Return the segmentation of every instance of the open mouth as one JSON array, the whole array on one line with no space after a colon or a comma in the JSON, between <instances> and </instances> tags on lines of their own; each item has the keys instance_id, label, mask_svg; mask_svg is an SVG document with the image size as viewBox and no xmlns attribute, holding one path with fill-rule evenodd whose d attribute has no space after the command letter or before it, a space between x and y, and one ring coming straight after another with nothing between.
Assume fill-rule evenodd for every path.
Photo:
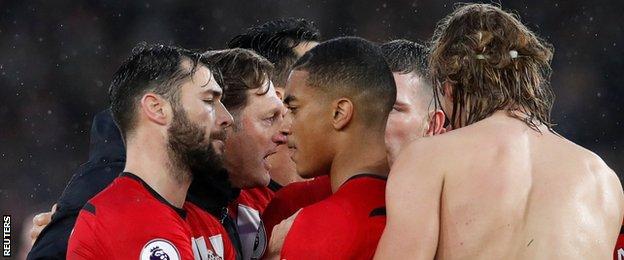
<instances>
[{"instance_id":1,"label":"open mouth","mask_svg":"<svg viewBox=\"0 0 624 260\"><path fill-rule=\"evenodd\" d=\"M276 153L278 151L274 150L272 150L266 154L263 158L262 160L264 168L268 171L270 171L271 167L271 165L268 160L268 157Z\"/></svg>"},{"instance_id":2,"label":"open mouth","mask_svg":"<svg viewBox=\"0 0 624 260\"><path fill-rule=\"evenodd\" d=\"M274 150L272 150L264 156L263 159L265 159L265 160L270 156L278 152Z\"/></svg>"}]
</instances>

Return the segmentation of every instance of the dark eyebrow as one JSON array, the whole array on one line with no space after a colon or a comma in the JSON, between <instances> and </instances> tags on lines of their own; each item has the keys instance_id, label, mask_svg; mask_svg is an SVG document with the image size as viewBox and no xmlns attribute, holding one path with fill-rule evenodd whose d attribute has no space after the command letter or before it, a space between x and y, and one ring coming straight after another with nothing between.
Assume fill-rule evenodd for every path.
<instances>
[{"instance_id":1,"label":"dark eyebrow","mask_svg":"<svg viewBox=\"0 0 624 260\"><path fill-rule=\"evenodd\" d=\"M284 104L289 105L290 102L296 101L296 97L292 95L287 95L284 100Z\"/></svg>"}]
</instances>

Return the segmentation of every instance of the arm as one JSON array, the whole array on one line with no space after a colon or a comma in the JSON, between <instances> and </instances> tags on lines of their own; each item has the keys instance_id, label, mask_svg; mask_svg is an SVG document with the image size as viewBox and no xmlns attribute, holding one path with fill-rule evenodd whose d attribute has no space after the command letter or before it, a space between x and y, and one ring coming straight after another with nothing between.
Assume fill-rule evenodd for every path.
<instances>
[{"instance_id":1,"label":"arm","mask_svg":"<svg viewBox=\"0 0 624 260\"><path fill-rule=\"evenodd\" d=\"M68 243L66 259L92 259L103 256L100 246L103 244L95 237L99 234L94 229L94 217L90 212L81 211L77 219L75 226L71 232Z\"/></svg>"},{"instance_id":2,"label":"arm","mask_svg":"<svg viewBox=\"0 0 624 260\"><path fill-rule=\"evenodd\" d=\"M280 256L285 239L295 219L301 210L299 210L288 218L284 220L279 224L274 227L270 237L268 246L267 251L262 259L270 260L275 259L280 259Z\"/></svg>"},{"instance_id":3,"label":"arm","mask_svg":"<svg viewBox=\"0 0 624 260\"><path fill-rule=\"evenodd\" d=\"M428 140L419 140L408 145L398 157L390 172L386 190L386 197L387 219L386 226L377 248L375 259L434 259L438 242L440 210L440 202L443 185L443 172L434 158L436 153L434 148Z\"/></svg>"}]
</instances>

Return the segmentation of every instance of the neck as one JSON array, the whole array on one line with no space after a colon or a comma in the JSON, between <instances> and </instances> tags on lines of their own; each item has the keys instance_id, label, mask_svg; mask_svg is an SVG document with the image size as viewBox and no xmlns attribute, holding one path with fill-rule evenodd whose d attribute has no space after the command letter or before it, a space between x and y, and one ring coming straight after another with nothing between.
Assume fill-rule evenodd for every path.
<instances>
[{"instance_id":1,"label":"neck","mask_svg":"<svg viewBox=\"0 0 624 260\"><path fill-rule=\"evenodd\" d=\"M190 178L178 178L175 176L191 176L189 170L180 170L178 165L174 163L168 154L165 142L156 142L153 140L164 140L164 138L141 138L137 136L127 143L127 159L124 171L132 173L139 177L162 197L175 207L182 208L186 198L187 192L191 182Z\"/></svg>"},{"instance_id":2,"label":"neck","mask_svg":"<svg viewBox=\"0 0 624 260\"><path fill-rule=\"evenodd\" d=\"M350 178L356 175L364 173L382 176L387 176L389 171L389 167L387 159L387 154L383 134L379 135L352 135L352 132L347 139L340 145L337 153L332 163L330 174L332 192L336 192L341 185Z\"/></svg>"}]
</instances>

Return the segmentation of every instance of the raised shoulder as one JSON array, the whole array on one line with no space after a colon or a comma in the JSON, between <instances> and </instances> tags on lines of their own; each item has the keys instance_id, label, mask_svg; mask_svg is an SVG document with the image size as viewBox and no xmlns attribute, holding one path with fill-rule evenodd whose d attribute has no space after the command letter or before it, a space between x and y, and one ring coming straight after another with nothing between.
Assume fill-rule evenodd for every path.
<instances>
[{"instance_id":1,"label":"raised shoulder","mask_svg":"<svg viewBox=\"0 0 624 260\"><path fill-rule=\"evenodd\" d=\"M447 164L442 164L443 157L444 147L452 138L440 136L441 137L422 138L407 145L397 158L390 171L386 188L386 202L387 220L385 229L376 251L375 259L431 259L435 257L438 241L440 209L440 201L444 180L444 175L448 171Z\"/></svg>"},{"instance_id":2,"label":"raised shoulder","mask_svg":"<svg viewBox=\"0 0 624 260\"><path fill-rule=\"evenodd\" d=\"M612 200L619 206L618 219L622 219L624 212L624 193L621 182L617 174L606 164L602 158L592 152L588 151L587 156L587 164L590 170L594 175L602 189L601 189L606 196L610 196L612 198L605 198L608 200Z\"/></svg>"}]
</instances>

